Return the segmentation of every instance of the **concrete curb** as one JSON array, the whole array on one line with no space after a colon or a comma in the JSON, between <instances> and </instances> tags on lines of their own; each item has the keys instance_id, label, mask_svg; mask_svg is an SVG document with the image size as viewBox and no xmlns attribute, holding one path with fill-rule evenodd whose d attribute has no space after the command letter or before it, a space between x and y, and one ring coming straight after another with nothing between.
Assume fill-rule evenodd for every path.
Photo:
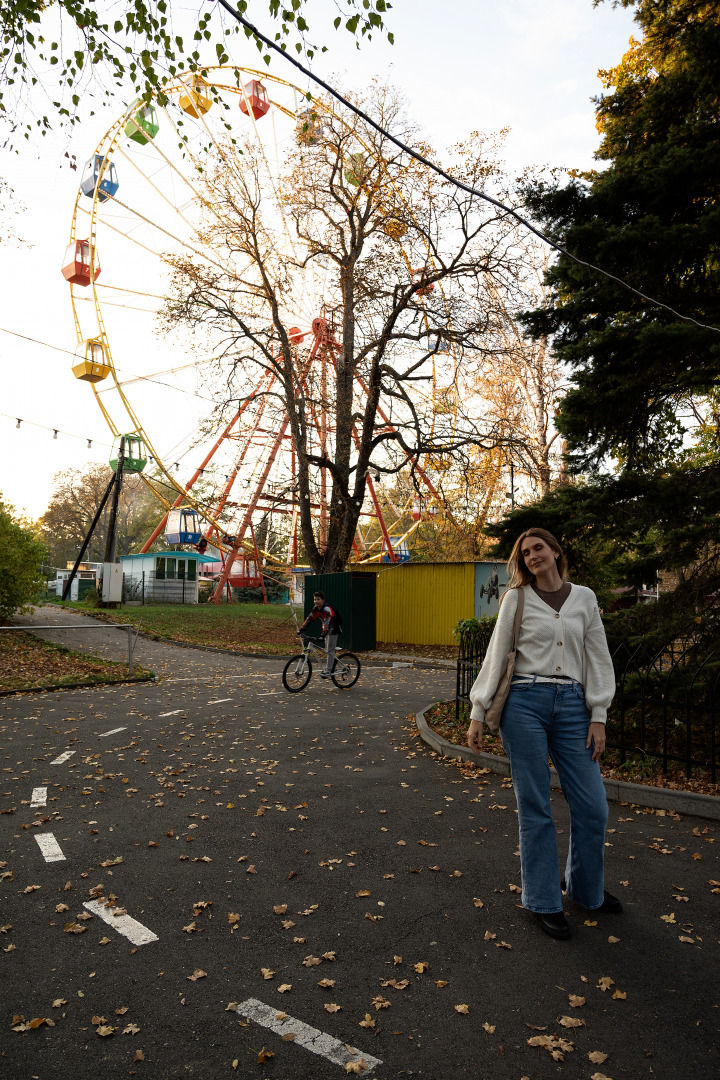
<instances>
[{"instance_id":1,"label":"concrete curb","mask_svg":"<svg viewBox=\"0 0 720 1080\"><path fill-rule=\"evenodd\" d=\"M370 650L367 655L369 661L378 660L392 662L400 666L416 666L424 668L434 668L440 670L456 671L456 661L451 661L440 658L425 656L419 656L411 654L399 654L389 653L377 650Z\"/></svg>"},{"instance_id":2,"label":"concrete curb","mask_svg":"<svg viewBox=\"0 0 720 1080\"><path fill-rule=\"evenodd\" d=\"M0 697L25 694L52 693L70 691L89 688L101 688L109 686L134 685L146 682L158 682L158 677L154 671L145 676L123 678L106 682L85 682L68 685L53 686L22 689L0 690Z\"/></svg>"},{"instance_id":3,"label":"concrete curb","mask_svg":"<svg viewBox=\"0 0 720 1080\"><path fill-rule=\"evenodd\" d=\"M138 638L162 644L170 644L186 648L246 658L263 659L285 659L294 654L269 654L240 652L235 650L197 644L151 634L141 631L136 634ZM117 625L114 620L106 619L100 615L89 612L82 612L72 608L63 608L64 611L86 617L110 627ZM32 631L33 627L30 623L25 629Z\"/></svg>"},{"instance_id":4,"label":"concrete curb","mask_svg":"<svg viewBox=\"0 0 720 1080\"><path fill-rule=\"evenodd\" d=\"M287 660L296 654L292 652L277 654L254 653L203 645L154 635L140 631L137 637L160 644L170 644L185 648L243 658L267 660ZM361 652L359 658L364 666L395 667L416 667L443 670L432 658L414 658L413 662L409 662L409 657L395 657L391 654L367 657ZM105 619L100 615L71 608L61 608L66 612L89 618L107 626L117 625L113 620ZM32 632L33 626L29 623L25 629Z\"/></svg>"},{"instance_id":5,"label":"concrete curb","mask_svg":"<svg viewBox=\"0 0 720 1080\"><path fill-rule=\"evenodd\" d=\"M196 645L192 642L182 642L176 637L162 637L140 631L137 636L149 642L156 642L161 645L178 645L183 649L198 649L202 652L217 652L226 657L242 657L248 660L288 660L292 657L296 656L296 652L242 652L236 649L222 649L215 645ZM442 670L447 661L436 661L431 657L395 657L390 652L374 657L366 657L362 652L358 655L365 667L419 667ZM100 622L107 626L117 626L116 622L90 611L80 611L76 608L61 608L70 613ZM32 631L32 625L28 623L27 630Z\"/></svg>"},{"instance_id":6,"label":"concrete curb","mask_svg":"<svg viewBox=\"0 0 720 1080\"><path fill-rule=\"evenodd\" d=\"M610 779L603 779L606 794L609 801L627 803L720 821L720 797L632 783ZM437 704L433 702L415 715L421 739L442 757L447 757L479 764L493 772L505 776L511 775L510 761L506 758L483 752L475 754L470 750L447 741L432 729L425 718L425 713ZM556 770L550 768L551 786L560 789L559 777Z\"/></svg>"},{"instance_id":7,"label":"concrete curb","mask_svg":"<svg viewBox=\"0 0 720 1080\"><path fill-rule=\"evenodd\" d=\"M187 642L177 639L166 638L140 632L138 636L143 639L162 644L171 644L179 647L204 651L243 658L269 660L279 660L286 661L297 654L293 652L274 654L254 653L197 644ZM436 665L431 662L418 659L414 664L376 657L366 657L361 651L358 656L364 666L393 667L415 667L436 669ZM106 625L114 625L111 621L95 616L89 616Z\"/></svg>"},{"instance_id":8,"label":"concrete curb","mask_svg":"<svg viewBox=\"0 0 720 1080\"><path fill-rule=\"evenodd\" d=\"M235 650L209 646L186 642L181 640L162 637L140 632L137 637L159 644L170 644L185 648L244 658L248 658L268 660L286 660L293 654L270 654L242 652ZM106 625L112 625L111 622L98 618L97 621L102 622Z\"/></svg>"}]
</instances>

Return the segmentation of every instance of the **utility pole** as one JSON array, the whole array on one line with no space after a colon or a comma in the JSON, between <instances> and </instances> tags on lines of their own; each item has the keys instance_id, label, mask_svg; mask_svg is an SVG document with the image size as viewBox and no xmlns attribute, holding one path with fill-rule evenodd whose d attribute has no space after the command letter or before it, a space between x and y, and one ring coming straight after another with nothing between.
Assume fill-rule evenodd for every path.
<instances>
[{"instance_id":1,"label":"utility pole","mask_svg":"<svg viewBox=\"0 0 720 1080\"><path fill-rule=\"evenodd\" d=\"M514 472L514 464L511 458L509 463L510 467L510 491L506 493L506 498L510 499L511 503L511 510L515 510Z\"/></svg>"},{"instance_id":2,"label":"utility pole","mask_svg":"<svg viewBox=\"0 0 720 1080\"><path fill-rule=\"evenodd\" d=\"M125 443L124 437L121 437L115 474L115 483L114 487L104 555L104 562L115 562L116 554L116 523L120 492L122 483Z\"/></svg>"},{"instance_id":3,"label":"utility pole","mask_svg":"<svg viewBox=\"0 0 720 1080\"><path fill-rule=\"evenodd\" d=\"M116 525L120 491L121 491L125 450L125 439L121 436L115 473L115 480L104 555L104 575L109 573L109 566L116 562ZM102 607L114 607L116 602L103 600Z\"/></svg>"},{"instance_id":4,"label":"utility pole","mask_svg":"<svg viewBox=\"0 0 720 1080\"><path fill-rule=\"evenodd\" d=\"M110 494L116 483L116 474L113 473L106 490L98 506L94 517L72 570L64 585L62 596L64 602L70 594L72 583L77 573L93 534Z\"/></svg>"}]
</instances>

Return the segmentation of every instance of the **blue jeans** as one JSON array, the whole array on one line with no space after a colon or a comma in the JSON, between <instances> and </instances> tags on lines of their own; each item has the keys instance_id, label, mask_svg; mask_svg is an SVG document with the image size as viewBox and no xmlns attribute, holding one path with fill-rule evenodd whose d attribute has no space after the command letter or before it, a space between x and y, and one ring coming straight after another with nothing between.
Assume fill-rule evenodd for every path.
<instances>
[{"instance_id":1,"label":"blue jeans","mask_svg":"<svg viewBox=\"0 0 720 1080\"><path fill-rule=\"evenodd\" d=\"M586 748L589 720L582 687L577 683L555 684L528 681L513 680L503 712L500 730L504 748L511 763L513 782L518 806L523 906L536 913L561 912L562 902L556 835L550 800L549 755L558 773L562 790L570 809L571 829L565 876L568 896L588 909L600 908L604 898L604 850L608 808L598 763L592 761L592 747Z\"/></svg>"}]
</instances>

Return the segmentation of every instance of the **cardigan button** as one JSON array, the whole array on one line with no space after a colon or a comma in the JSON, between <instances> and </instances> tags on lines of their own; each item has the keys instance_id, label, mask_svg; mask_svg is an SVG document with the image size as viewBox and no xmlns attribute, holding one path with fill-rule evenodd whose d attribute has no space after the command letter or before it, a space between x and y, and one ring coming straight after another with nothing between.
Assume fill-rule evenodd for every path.
<instances>
[{"instance_id":1,"label":"cardigan button","mask_svg":"<svg viewBox=\"0 0 720 1080\"><path fill-rule=\"evenodd\" d=\"M559 613L556 613L555 616L556 619L560 618L560 617Z\"/></svg>"},{"instance_id":2,"label":"cardigan button","mask_svg":"<svg viewBox=\"0 0 720 1080\"><path fill-rule=\"evenodd\" d=\"M561 671L561 667L559 665L557 668L556 666L556 671L560 672Z\"/></svg>"},{"instance_id":3,"label":"cardigan button","mask_svg":"<svg viewBox=\"0 0 720 1080\"><path fill-rule=\"evenodd\" d=\"M558 641L557 644L558 646L562 646L562 642L560 641Z\"/></svg>"}]
</instances>

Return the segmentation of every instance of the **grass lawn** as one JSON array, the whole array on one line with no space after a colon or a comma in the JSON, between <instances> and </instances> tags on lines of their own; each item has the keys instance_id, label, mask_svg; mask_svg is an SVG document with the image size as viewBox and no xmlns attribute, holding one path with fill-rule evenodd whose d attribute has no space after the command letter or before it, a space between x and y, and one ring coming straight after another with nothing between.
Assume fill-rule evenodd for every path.
<instances>
[{"instance_id":1,"label":"grass lawn","mask_svg":"<svg viewBox=\"0 0 720 1080\"><path fill-rule=\"evenodd\" d=\"M65 602L62 606L95 616L107 622L142 624L141 632L159 640L167 639L249 653L277 655L291 655L299 650L291 609L288 605L238 604L162 605L128 606L113 610L90 607L80 602ZM396 655L407 655L455 660L458 646L391 643L377 641L377 650ZM297 608L298 622L302 622L302 612Z\"/></svg>"},{"instance_id":2,"label":"grass lawn","mask_svg":"<svg viewBox=\"0 0 720 1080\"><path fill-rule=\"evenodd\" d=\"M126 606L113 610L89 608L82 603L62 605L92 614L107 622L141 624L141 632L159 640L168 639L250 653L289 655L298 650L291 610L287 605L239 604L203 605L166 605Z\"/></svg>"},{"instance_id":3,"label":"grass lawn","mask_svg":"<svg viewBox=\"0 0 720 1080\"><path fill-rule=\"evenodd\" d=\"M3 633L0 654L0 693L72 687L81 684L109 684L121 681L145 681L153 677L153 672L135 665L132 677L128 675L127 664L99 659L40 639L30 634L14 631Z\"/></svg>"}]
</instances>

